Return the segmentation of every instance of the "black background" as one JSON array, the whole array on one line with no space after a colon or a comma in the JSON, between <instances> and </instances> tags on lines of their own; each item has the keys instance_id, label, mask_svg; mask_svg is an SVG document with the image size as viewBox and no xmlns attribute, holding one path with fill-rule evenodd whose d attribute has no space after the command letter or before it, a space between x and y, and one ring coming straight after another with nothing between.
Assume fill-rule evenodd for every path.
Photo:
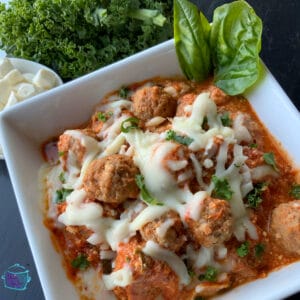
<instances>
[{"instance_id":1,"label":"black background","mask_svg":"<svg viewBox=\"0 0 300 300\"><path fill-rule=\"evenodd\" d=\"M299 110L300 110L300 97L299 99L300 88L300 0L249 0L248 2L253 6L259 16L262 18L264 26L262 49L261 57L270 70ZM5 161L0 161L0 210L1 214L0 221L0 277L12 264L19 263L28 269L32 278L26 291L13 291L4 288L3 281L0 279L0 300L43 300L44 298L28 244L18 210L12 188L6 168ZM195 0L195 1L210 21L214 8L228 1L216 0ZM300 293L288 299L293 300L300 299ZM248 299L245 294L245 298L240 300ZM300 289L300 278L299 280L299 291ZM256 299L260 299L259 294Z\"/></svg>"}]
</instances>

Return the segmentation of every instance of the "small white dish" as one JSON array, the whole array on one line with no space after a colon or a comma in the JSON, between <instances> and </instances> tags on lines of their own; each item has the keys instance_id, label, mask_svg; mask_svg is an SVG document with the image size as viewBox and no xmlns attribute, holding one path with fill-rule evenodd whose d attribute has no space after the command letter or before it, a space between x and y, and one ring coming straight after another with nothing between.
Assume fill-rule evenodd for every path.
<instances>
[{"instance_id":1,"label":"small white dish","mask_svg":"<svg viewBox=\"0 0 300 300\"><path fill-rule=\"evenodd\" d=\"M38 173L43 161L41 150L41 144L48 139L62 133L64 129L75 127L87 121L92 112L94 107L104 95L125 85L156 76L171 76L181 74L174 48L173 41L168 41L152 48L70 82L50 91L32 98L0 114L0 141L3 147L9 172L26 232L36 265L46 300L79 299L75 289L66 276L61 263L61 257L54 249L47 230L43 224L43 213L38 207L41 197L38 184ZM300 166L300 138L299 140L300 120L299 113L271 74L266 69L266 75L256 88L247 95L258 114L265 124L273 134L283 145L298 167ZM241 286L218 297L218 299L238 300L243 299L254 299L258 298L262 300L281 299L299 291L300 261L270 274L268 277Z\"/></svg>"},{"instance_id":2,"label":"small white dish","mask_svg":"<svg viewBox=\"0 0 300 300\"><path fill-rule=\"evenodd\" d=\"M38 73L41 70L46 70L52 74L53 74L53 78L55 78L54 87L64 84L62 80L53 70L46 66L36 62L24 59L19 58L9 57L9 61L13 66L16 69L22 74L30 74L34 75ZM4 159L4 156L2 152L2 148L0 144L0 159ZM25 99L21 101L26 101L30 98L25 98L27 99ZM47 91L42 91L38 93L42 93ZM3 59L2 57L1 60ZM20 103L15 103L18 104ZM7 109L9 108L4 108Z\"/></svg>"}]
</instances>

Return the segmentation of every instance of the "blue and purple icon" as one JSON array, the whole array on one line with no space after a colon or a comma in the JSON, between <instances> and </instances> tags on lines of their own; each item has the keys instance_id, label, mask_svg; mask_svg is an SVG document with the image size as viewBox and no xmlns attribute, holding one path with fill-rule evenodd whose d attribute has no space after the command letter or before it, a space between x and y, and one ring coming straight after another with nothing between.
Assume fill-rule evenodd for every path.
<instances>
[{"instance_id":1,"label":"blue and purple icon","mask_svg":"<svg viewBox=\"0 0 300 300\"><path fill-rule=\"evenodd\" d=\"M27 289L27 284L31 281L31 277L29 276L29 272L26 268L19 264L15 264L11 266L7 269L7 270L1 277L1 278L4 282L4 287L10 289L19 291L23 291Z\"/></svg>"}]
</instances>

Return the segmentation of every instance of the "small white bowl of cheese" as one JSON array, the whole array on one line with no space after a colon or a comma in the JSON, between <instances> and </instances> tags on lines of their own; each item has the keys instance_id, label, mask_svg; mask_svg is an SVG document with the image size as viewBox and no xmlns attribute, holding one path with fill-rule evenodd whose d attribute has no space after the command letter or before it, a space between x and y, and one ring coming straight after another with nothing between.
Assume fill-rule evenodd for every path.
<instances>
[{"instance_id":1,"label":"small white bowl of cheese","mask_svg":"<svg viewBox=\"0 0 300 300\"><path fill-rule=\"evenodd\" d=\"M9 58L5 57L0 60L0 111L31 97L60 85L63 83L61 79L54 71L47 67L36 62L18 58Z\"/></svg>"},{"instance_id":2,"label":"small white bowl of cheese","mask_svg":"<svg viewBox=\"0 0 300 300\"><path fill-rule=\"evenodd\" d=\"M0 111L4 110L16 104L55 87L63 84L63 82L59 76L51 69L39 63L19 58L11 58L5 57L0 59ZM3 158L2 150L0 145L0 159Z\"/></svg>"}]
</instances>

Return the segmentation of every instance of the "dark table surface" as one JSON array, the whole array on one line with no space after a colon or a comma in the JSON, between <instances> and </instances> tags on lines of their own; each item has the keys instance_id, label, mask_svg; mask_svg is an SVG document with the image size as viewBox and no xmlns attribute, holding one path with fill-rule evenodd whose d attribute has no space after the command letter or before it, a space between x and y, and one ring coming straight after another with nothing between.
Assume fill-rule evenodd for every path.
<instances>
[{"instance_id":1,"label":"dark table surface","mask_svg":"<svg viewBox=\"0 0 300 300\"><path fill-rule=\"evenodd\" d=\"M248 2L253 6L257 13L263 20L264 27L262 49L261 57L280 84L300 111L300 4L300 0L249 0ZM0 300L43 300L44 298L38 277L18 210L15 198L5 163L5 161L0 161L0 215L0 276L11 266L18 263L28 269L31 277L31 281L25 291L16 291L5 288L3 280L0 281ZM215 7L230 1L216 0L194 0L210 20ZM300 293L289 298L289 300L293 300L300 299ZM300 289L300 279L299 281L299 291ZM260 299L259 294L257 299Z\"/></svg>"}]
</instances>

